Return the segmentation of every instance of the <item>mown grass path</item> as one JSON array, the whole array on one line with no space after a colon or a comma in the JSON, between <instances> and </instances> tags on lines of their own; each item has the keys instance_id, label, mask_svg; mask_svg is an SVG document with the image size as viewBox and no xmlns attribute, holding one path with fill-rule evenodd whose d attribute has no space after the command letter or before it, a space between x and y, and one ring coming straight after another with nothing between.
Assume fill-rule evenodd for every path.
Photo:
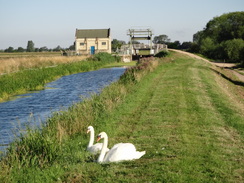
<instances>
[{"instance_id":1,"label":"mown grass path","mask_svg":"<svg viewBox=\"0 0 244 183\"><path fill-rule=\"evenodd\" d=\"M17 170L16 177L12 179L21 182L28 180L34 180L38 182L131 182L197 182L244 182L244 145L244 99L239 96L237 91L243 91L243 87L235 85L216 72L209 63L177 53L173 53L167 62L160 64L157 69L140 80L126 96L123 102L114 109L101 116L98 120L94 121L96 134L102 131L106 131L109 137L109 147L120 142L132 142L140 152L145 150L146 154L141 159L133 161L107 164L99 164L93 161L97 158L84 151L89 140L84 131L79 135L75 135L62 145L62 155L52 164L44 168L36 167ZM69 118L75 118L79 113L71 114Z\"/></svg>"},{"instance_id":2,"label":"mown grass path","mask_svg":"<svg viewBox=\"0 0 244 183\"><path fill-rule=\"evenodd\" d=\"M140 82L135 90L110 118L108 124L114 124L110 145L119 142L133 142L139 150L146 150L147 154L139 160L106 167L104 170L115 179L123 181L134 182L239 182L243 181L244 170L243 127L244 116L240 108L235 105L235 101L231 101L219 85L216 83L220 76L212 71L208 63L187 57L182 56L176 58L170 63L162 65L153 73L149 75ZM104 180L112 180L109 178L104 176ZM99 177L99 173L95 174Z\"/></svg>"}]
</instances>

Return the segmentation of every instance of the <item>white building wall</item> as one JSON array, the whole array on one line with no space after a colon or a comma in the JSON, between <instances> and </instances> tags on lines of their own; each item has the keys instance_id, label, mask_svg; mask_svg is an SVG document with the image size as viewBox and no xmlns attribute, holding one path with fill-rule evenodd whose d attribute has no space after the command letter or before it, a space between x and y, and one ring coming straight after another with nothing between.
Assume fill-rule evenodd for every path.
<instances>
[{"instance_id":1,"label":"white building wall","mask_svg":"<svg viewBox=\"0 0 244 183\"><path fill-rule=\"evenodd\" d=\"M93 45L95 48L95 53L102 52L106 52L111 53L111 42L110 38L90 38L84 39L86 38L79 38L81 39L76 39L76 52L79 54L90 54L90 50Z\"/></svg>"}]
</instances>

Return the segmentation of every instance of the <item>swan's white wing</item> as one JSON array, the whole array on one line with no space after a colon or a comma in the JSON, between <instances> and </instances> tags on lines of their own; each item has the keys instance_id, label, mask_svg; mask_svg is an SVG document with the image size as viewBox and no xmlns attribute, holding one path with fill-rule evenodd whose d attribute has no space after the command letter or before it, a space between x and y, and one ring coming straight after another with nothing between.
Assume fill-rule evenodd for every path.
<instances>
[{"instance_id":1,"label":"swan's white wing","mask_svg":"<svg viewBox=\"0 0 244 183\"><path fill-rule=\"evenodd\" d=\"M117 143L119 144L115 144L111 149L111 150L114 149L115 149L119 146L122 146L126 143Z\"/></svg>"},{"instance_id":2,"label":"swan's white wing","mask_svg":"<svg viewBox=\"0 0 244 183\"><path fill-rule=\"evenodd\" d=\"M87 151L91 152L92 154L96 154L100 152L102 148L103 143L97 143L89 147L87 147ZM106 152L107 152L110 150L107 148Z\"/></svg>"},{"instance_id":3,"label":"swan's white wing","mask_svg":"<svg viewBox=\"0 0 244 183\"><path fill-rule=\"evenodd\" d=\"M143 155L146 153L144 152L137 152L135 146L133 144L129 143L120 143L115 145L114 145L112 149L107 153L104 159L104 162L116 162L125 160L129 160L138 159Z\"/></svg>"}]
</instances>

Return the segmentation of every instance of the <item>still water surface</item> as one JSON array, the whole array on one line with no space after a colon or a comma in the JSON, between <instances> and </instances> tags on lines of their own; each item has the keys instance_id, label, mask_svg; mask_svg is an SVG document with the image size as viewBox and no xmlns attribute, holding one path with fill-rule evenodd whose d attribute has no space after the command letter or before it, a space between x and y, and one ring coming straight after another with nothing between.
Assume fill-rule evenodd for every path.
<instances>
[{"instance_id":1,"label":"still water surface","mask_svg":"<svg viewBox=\"0 0 244 183\"><path fill-rule=\"evenodd\" d=\"M89 97L93 93L99 93L103 88L107 86L112 82L118 80L120 76L124 73L125 68L106 68L99 70L75 74L62 77L59 79L46 85L45 89L37 92L29 93L17 96L18 97L13 100L1 103L0 104L0 151L4 151L9 143L15 138L16 134L18 135L21 130L25 130L26 125L34 126L38 126L46 120L54 112L62 110L65 110L73 104L81 101L81 96Z\"/></svg>"}]
</instances>

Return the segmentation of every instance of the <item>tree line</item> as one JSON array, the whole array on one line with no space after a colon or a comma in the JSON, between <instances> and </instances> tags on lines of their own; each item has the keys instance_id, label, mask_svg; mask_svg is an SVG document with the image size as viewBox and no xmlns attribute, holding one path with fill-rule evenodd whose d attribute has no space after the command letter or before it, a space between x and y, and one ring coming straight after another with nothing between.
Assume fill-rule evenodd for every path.
<instances>
[{"instance_id":1,"label":"tree line","mask_svg":"<svg viewBox=\"0 0 244 183\"><path fill-rule=\"evenodd\" d=\"M207 23L205 28L193 35L193 45L189 51L199 53L211 59L230 62L237 63L242 63L244 66L244 12L231 12L214 18Z\"/></svg>"},{"instance_id":2,"label":"tree line","mask_svg":"<svg viewBox=\"0 0 244 183\"><path fill-rule=\"evenodd\" d=\"M168 47L169 48L175 49L188 50L190 49L193 43L189 41L190 42L182 42L181 44L181 42L177 40L178 41L171 42L171 40L167 35L163 34L164 35L155 36L153 40L153 43L156 44L166 44Z\"/></svg>"},{"instance_id":3,"label":"tree line","mask_svg":"<svg viewBox=\"0 0 244 183\"><path fill-rule=\"evenodd\" d=\"M27 47L26 48L20 47L19 47L16 49L14 49L14 48L10 46L10 47L4 50L0 50L0 52L6 52L10 53L17 52L49 52L53 51L68 50L75 50L75 46L73 45L72 45L68 48L62 48L62 47L58 45L57 47L51 49L46 47L47 46L39 47L41 48L37 48L34 46L34 42L31 40L30 39L27 43Z\"/></svg>"}]
</instances>

